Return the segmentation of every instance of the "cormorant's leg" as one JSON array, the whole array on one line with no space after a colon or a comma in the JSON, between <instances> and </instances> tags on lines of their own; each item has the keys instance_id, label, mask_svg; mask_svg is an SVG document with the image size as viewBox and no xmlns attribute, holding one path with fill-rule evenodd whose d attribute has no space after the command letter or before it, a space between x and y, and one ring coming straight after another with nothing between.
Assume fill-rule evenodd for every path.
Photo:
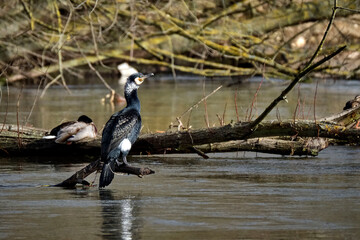
<instances>
[{"instance_id":1,"label":"cormorant's leg","mask_svg":"<svg viewBox=\"0 0 360 240\"><path fill-rule=\"evenodd\" d=\"M360 123L360 121L359 119L355 127L356 129L360 129L360 125L359 127Z\"/></svg>"},{"instance_id":2,"label":"cormorant's leg","mask_svg":"<svg viewBox=\"0 0 360 240\"><path fill-rule=\"evenodd\" d=\"M126 156L123 156L123 162L125 165L129 165L127 161Z\"/></svg>"}]
</instances>

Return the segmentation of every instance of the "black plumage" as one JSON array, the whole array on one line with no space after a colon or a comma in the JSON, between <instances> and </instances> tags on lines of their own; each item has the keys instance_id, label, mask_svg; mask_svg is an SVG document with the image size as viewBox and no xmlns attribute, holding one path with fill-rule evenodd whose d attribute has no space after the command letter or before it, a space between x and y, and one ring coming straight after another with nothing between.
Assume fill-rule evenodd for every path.
<instances>
[{"instance_id":1,"label":"black plumage","mask_svg":"<svg viewBox=\"0 0 360 240\"><path fill-rule=\"evenodd\" d=\"M114 177L113 169L115 168L115 164L119 164L118 159L122 160L123 164L128 164L126 158L126 157L130 150L132 145L138 137L141 127L140 104L137 94L137 90L145 78L153 75L154 74L144 75L140 73L135 73L128 77L124 90L124 93L127 105L124 109L112 115L106 124L102 134L101 151L101 158L104 163L100 178L99 187L102 188L110 184Z\"/></svg>"}]
</instances>

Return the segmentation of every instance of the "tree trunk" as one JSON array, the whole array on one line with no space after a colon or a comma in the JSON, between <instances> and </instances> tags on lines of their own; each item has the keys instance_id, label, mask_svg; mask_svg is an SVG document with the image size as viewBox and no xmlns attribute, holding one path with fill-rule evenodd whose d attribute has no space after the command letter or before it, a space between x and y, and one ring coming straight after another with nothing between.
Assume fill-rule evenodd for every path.
<instances>
[{"instance_id":1,"label":"tree trunk","mask_svg":"<svg viewBox=\"0 0 360 240\"><path fill-rule=\"evenodd\" d=\"M360 138L360 132L358 129L348 128L346 127L360 119L360 107L354 109L348 110L336 115L327 117L316 123L313 121L285 121L281 122L267 121L260 123L252 134L246 137L247 141L243 141L245 136L249 131L250 122L238 123L234 123L219 127L181 131L150 134L145 134L140 136L132 148L131 154L152 154L175 153L188 153L236 151L255 151L280 154L285 155L289 154L302 155L316 155L321 148L316 147L312 147L305 141L301 142L289 141L274 139L267 139L270 137L280 137L327 138L341 140L347 143L358 143ZM57 144L52 140L42 139L46 131L41 129L11 125L4 125L0 137L0 147L2 155L27 155L25 156L54 154L61 155L92 155L96 156L100 155L100 137L94 140L79 142L69 145L61 144Z\"/></svg>"}]
</instances>

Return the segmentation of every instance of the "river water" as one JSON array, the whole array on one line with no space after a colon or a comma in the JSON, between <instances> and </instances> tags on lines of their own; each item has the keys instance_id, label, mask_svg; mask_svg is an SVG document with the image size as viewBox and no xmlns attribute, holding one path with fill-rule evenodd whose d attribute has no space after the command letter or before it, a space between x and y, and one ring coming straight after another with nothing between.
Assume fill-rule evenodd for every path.
<instances>
[{"instance_id":1,"label":"river water","mask_svg":"<svg viewBox=\"0 0 360 240\"><path fill-rule=\"evenodd\" d=\"M195 155L132 156L128 159L131 164L151 167L157 173L143 178L124 175L116 176L112 184L105 190L99 190L95 187L88 189L66 189L49 187L45 185L59 183L92 160L86 157L82 159L62 159L56 156L15 158L10 156L0 158L0 239L358 239L360 235L360 147L331 146L316 157L287 157L276 155L239 152L233 153L210 154L210 158L205 160ZM222 84L225 86L208 99L205 107L203 103L182 118L184 124L189 123L194 128L205 127L206 111L210 126L219 126L217 114L222 118L226 104L225 121L245 120L261 78L229 88L218 81L202 83L184 82L179 83L154 81L145 82L139 91L142 107L143 133L167 130L169 124L199 100ZM60 87L50 88L43 98L36 98L38 91L36 87L10 88L8 98L6 86L2 88L1 109L1 121L23 124L48 129L65 120L75 119L82 114L90 115L100 130L112 113L122 107L102 104L100 100L108 91L101 85L94 84L84 86L70 85L71 96ZM267 119L293 119L295 109L299 109L295 115L301 118L314 119L314 101L316 118L340 112L346 101L358 94L360 84L355 82L337 82L327 80L308 84L304 83L289 94L288 103L282 102ZM251 114L258 115L286 85L280 82L272 83L267 81L262 84ZM100 176L90 175L88 180L92 181ZM238 112L235 107L235 93Z\"/></svg>"}]
</instances>

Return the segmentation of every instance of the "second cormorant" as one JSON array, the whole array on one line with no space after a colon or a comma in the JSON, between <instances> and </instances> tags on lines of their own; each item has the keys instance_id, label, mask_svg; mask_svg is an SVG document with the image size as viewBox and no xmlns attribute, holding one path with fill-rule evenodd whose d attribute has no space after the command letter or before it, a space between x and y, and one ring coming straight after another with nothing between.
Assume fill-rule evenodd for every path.
<instances>
[{"instance_id":1,"label":"second cormorant","mask_svg":"<svg viewBox=\"0 0 360 240\"><path fill-rule=\"evenodd\" d=\"M140 132L141 127L140 104L137 94L138 89L145 79L153 75L153 74L145 75L141 73L134 73L128 77L124 90L124 94L127 104L125 108L119 112L113 114L106 124L102 133L101 152L101 160L104 164L102 170L99 182L99 187L104 188L110 184L114 177L114 172L115 164L120 165L118 158L122 160L123 164L128 165L126 157L137 138Z\"/></svg>"}]
</instances>

